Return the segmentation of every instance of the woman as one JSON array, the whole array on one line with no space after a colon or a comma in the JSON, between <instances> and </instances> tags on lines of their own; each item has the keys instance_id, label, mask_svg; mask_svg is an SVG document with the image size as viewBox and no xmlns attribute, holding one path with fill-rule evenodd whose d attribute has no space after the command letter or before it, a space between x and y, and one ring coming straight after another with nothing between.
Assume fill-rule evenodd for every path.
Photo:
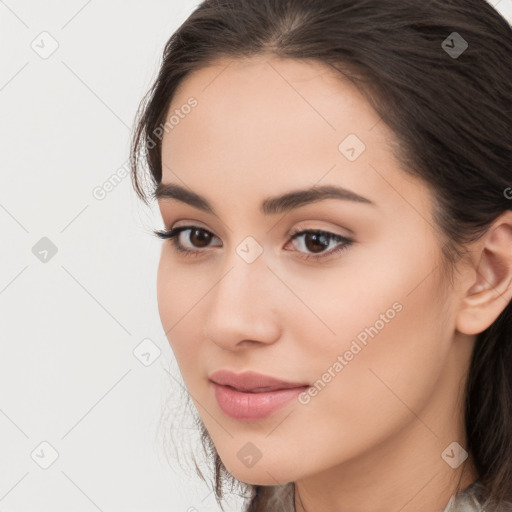
<instances>
[{"instance_id":1,"label":"woman","mask_svg":"<svg viewBox=\"0 0 512 512\"><path fill-rule=\"evenodd\" d=\"M218 0L202 2L168 41L158 77L141 106L131 151L133 185L142 200L157 199L165 229L155 231L164 240L157 278L159 314L200 421L204 445L212 459L217 500L221 503L225 483L238 484L247 494L246 511L348 512L509 510L512 503L512 35L511 26L485 0ZM150 194L143 188L139 168L143 160L149 165Z\"/></svg>"}]
</instances>

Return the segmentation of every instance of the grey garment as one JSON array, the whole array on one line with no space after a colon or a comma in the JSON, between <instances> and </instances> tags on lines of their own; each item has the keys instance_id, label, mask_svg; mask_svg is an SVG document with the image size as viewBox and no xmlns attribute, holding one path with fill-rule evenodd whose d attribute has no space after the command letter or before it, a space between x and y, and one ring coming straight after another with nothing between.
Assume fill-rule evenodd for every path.
<instances>
[{"instance_id":1,"label":"grey garment","mask_svg":"<svg viewBox=\"0 0 512 512\"><path fill-rule=\"evenodd\" d=\"M448 503L442 512L508 512L512 510L511 506L512 504L504 504L498 507L489 499L485 500L485 494L483 485L477 480L467 487L451 497Z\"/></svg>"},{"instance_id":2,"label":"grey garment","mask_svg":"<svg viewBox=\"0 0 512 512\"><path fill-rule=\"evenodd\" d=\"M447 505L440 512L512 512L512 502L505 503L498 506L489 499L486 500L483 486L478 480L451 497ZM285 485L274 486L267 489L268 505L264 509L273 512L295 512L294 501L294 486L292 482Z\"/></svg>"}]
</instances>

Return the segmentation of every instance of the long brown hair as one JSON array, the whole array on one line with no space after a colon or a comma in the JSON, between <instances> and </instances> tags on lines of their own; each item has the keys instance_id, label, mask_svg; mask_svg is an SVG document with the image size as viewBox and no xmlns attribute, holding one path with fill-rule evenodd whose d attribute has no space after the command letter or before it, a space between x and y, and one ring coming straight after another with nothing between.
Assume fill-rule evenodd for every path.
<instances>
[{"instance_id":1,"label":"long brown hair","mask_svg":"<svg viewBox=\"0 0 512 512\"><path fill-rule=\"evenodd\" d=\"M399 141L396 154L405 171L422 179L435 193L435 220L446 241L442 249L449 271L464 252L466 244L479 238L499 215L512 207L512 30L510 24L485 0L206 0L201 3L166 43L158 76L139 107L130 155L133 185L139 197L148 204L142 180L146 176L152 192L162 177L161 150L162 129L169 105L178 86L189 73L212 63L220 57L238 58L267 54L294 59L314 59L333 67L356 85ZM469 451L488 495L498 500L512 500L512 306L510 302L493 324L477 336L466 388L465 421ZM199 422L204 446L213 463L214 488L220 505L226 483L237 482L226 470L203 424ZM253 497L249 510L265 510L263 486L247 486ZM143 174L141 166L149 167L149 174Z\"/></svg>"}]
</instances>

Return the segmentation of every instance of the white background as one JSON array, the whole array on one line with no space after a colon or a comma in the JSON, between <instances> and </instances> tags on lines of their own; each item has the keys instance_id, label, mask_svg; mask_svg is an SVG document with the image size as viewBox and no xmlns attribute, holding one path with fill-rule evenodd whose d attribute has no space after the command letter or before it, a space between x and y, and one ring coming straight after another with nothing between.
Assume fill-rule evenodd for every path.
<instances>
[{"instance_id":1,"label":"white background","mask_svg":"<svg viewBox=\"0 0 512 512\"><path fill-rule=\"evenodd\" d=\"M0 191L1 255L0 288L2 352L0 360L0 512L199 512L220 510L209 489L192 470L188 446L197 445L197 437L182 428L176 439L184 439L181 460L163 455L170 418L176 418L174 426L187 425L177 366L161 326L156 303L156 274L161 242L149 233L162 225L155 205L148 209L136 197L128 175L100 201L92 193L127 164L130 132L138 103L155 78L165 42L193 10L197 2L181 0L143 2L112 0L34 1L0 0L1 73L0 77L2 185ZM40 252L41 262L32 249L44 236L58 249L55 255ZM512 22L512 0L496 0L491 3ZM141 350L147 363L160 354L148 367L132 351L147 337L152 341ZM59 456L46 470L40 466L52 462L52 448L42 442L49 443ZM241 501L232 500L228 510L239 510ZM58 48L44 59L54 44Z\"/></svg>"}]
</instances>

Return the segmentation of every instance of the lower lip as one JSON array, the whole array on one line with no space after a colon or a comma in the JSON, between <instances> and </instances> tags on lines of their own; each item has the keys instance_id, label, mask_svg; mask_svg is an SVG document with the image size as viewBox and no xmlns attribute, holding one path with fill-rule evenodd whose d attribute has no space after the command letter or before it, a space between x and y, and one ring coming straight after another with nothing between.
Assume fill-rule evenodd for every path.
<instances>
[{"instance_id":1,"label":"lower lip","mask_svg":"<svg viewBox=\"0 0 512 512\"><path fill-rule=\"evenodd\" d=\"M222 411L233 419L245 421L255 421L267 417L294 399L302 392L308 388L307 386L264 392L244 392L236 390L230 387L211 382L214 389L216 399Z\"/></svg>"}]
</instances>

